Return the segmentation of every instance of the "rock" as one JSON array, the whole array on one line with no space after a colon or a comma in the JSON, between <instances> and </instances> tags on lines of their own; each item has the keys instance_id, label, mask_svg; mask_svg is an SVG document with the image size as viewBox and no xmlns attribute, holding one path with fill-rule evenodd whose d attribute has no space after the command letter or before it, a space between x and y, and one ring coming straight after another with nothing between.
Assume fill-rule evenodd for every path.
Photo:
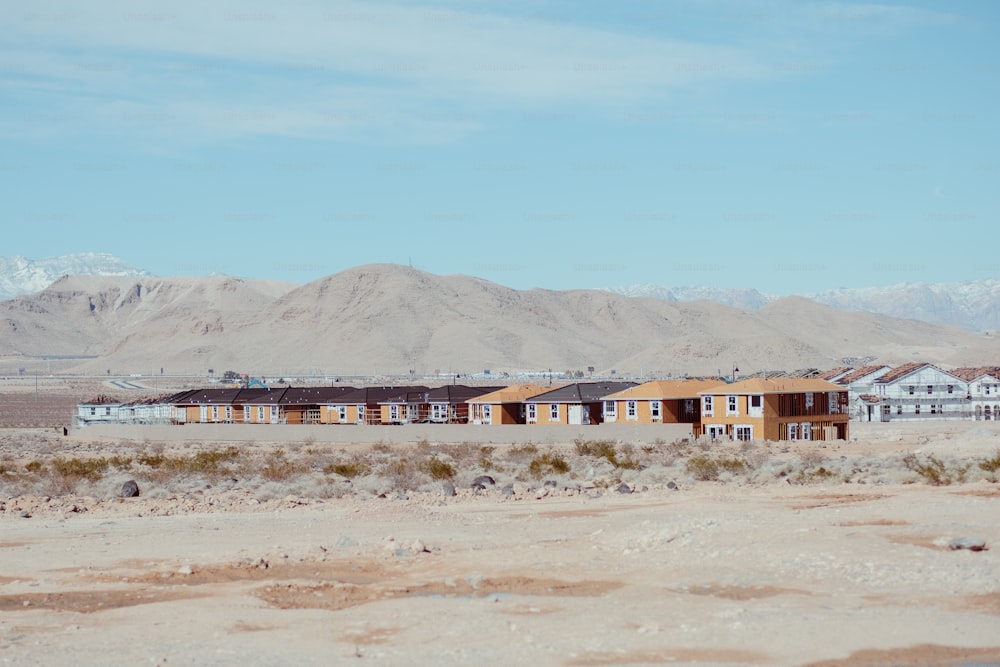
<instances>
[{"instance_id":1,"label":"rock","mask_svg":"<svg viewBox=\"0 0 1000 667\"><path fill-rule=\"evenodd\" d=\"M456 489L454 485L451 481L446 481L442 483L442 491L444 496L449 497L453 497L457 495Z\"/></svg>"},{"instance_id":2,"label":"rock","mask_svg":"<svg viewBox=\"0 0 1000 667\"><path fill-rule=\"evenodd\" d=\"M27 510L23 510L19 513L19 517L24 518L31 518L32 514Z\"/></svg>"},{"instance_id":3,"label":"rock","mask_svg":"<svg viewBox=\"0 0 1000 667\"><path fill-rule=\"evenodd\" d=\"M409 500L409 496L405 493L401 491L397 491L395 496L396 500L400 500L405 501Z\"/></svg>"},{"instance_id":4,"label":"rock","mask_svg":"<svg viewBox=\"0 0 1000 667\"><path fill-rule=\"evenodd\" d=\"M120 496L124 498L138 497L140 494L139 488L135 480L128 480L122 486Z\"/></svg>"},{"instance_id":5,"label":"rock","mask_svg":"<svg viewBox=\"0 0 1000 667\"><path fill-rule=\"evenodd\" d=\"M554 488L558 487L558 482L555 480L545 480L543 483L543 487L547 487Z\"/></svg>"},{"instance_id":6,"label":"rock","mask_svg":"<svg viewBox=\"0 0 1000 667\"><path fill-rule=\"evenodd\" d=\"M678 490L678 485L673 481L671 481L665 486L669 489L674 490Z\"/></svg>"},{"instance_id":7,"label":"rock","mask_svg":"<svg viewBox=\"0 0 1000 667\"><path fill-rule=\"evenodd\" d=\"M502 490L502 496L509 498L515 495L514 489L512 484L507 484L509 485L504 486Z\"/></svg>"},{"instance_id":8,"label":"rock","mask_svg":"<svg viewBox=\"0 0 1000 667\"><path fill-rule=\"evenodd\" d=\"M625 483L623 482L615 489L617 493L624 494L630 494L634 491Z\"/></svg>"},{"instance_id":9,"label":"rock","mask_svg":"<svg viewBox=\"0 0 1000 667\"><path fill-rule=\"evenodd\" d=\"M495 479L488 475L482 475L475 478L472 482L473 489L476 485L480 485L485 488L487 486L492 486L496 484Z\"/></svg>"},{"instance_id":10,"label":"rock","mask_svg":"<svg viewBox=\"0 0 1000 667\"><path fill-rule=\"evenodd\" d=\"M952 550L968 550L977 552L987 550L986 542L980 539L968 537L962 537L953 539L948 542L948 547Z\"/></svg>"},{"instance_id":11,"label":"rock","mask_svg":"<svg viewBox=\"0 0 1000 667\"><path fill-rule=\"evenodd\" d=\"M471 489L476 492L485 491L486 487L482 484L476 483L471 484Z\"/></svg>"},{"instance_id":12,"label":"rock","mask_svg":"<svg viewBox=\"0 0 1000 667\"><path fill-rule=\"evenodd\" d=\"M417 539L410 546L410 550L414 553L428 553L431 551L426 546L421 540Z\"/></svg>"}]
</instances>

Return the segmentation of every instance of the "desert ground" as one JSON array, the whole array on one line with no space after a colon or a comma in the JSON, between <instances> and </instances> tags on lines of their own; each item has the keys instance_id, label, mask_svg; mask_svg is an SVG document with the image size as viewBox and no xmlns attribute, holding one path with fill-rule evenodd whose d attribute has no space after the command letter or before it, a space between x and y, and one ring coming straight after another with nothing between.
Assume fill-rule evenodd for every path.
<instances>
[{"instance_id":1,"label":"desert ground","mask_svg":"<svg viewBox=\"0 0 1000 667\"><path fill-rule=\"evenodd\" d=\"M56 425L32 416L33 425L0 428L0 658L4 664L372 664L731 665L1000 665L1000 426L991 422L855 425L849 442L801 443L608 442L597 439L563 443L352 445L313 443L150 441L64 436ZM134 479L140 495L122 498L122 486Z\"/></svg>"}]
</instances>

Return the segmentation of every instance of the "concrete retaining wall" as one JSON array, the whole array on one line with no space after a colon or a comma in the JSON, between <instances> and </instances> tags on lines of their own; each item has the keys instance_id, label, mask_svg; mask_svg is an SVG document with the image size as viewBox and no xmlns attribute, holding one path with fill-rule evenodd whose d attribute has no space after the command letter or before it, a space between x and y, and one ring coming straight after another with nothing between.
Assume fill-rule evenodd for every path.
<instances>
[{"instance_id":1,"label":"concrete retaining wall","mask_svg":"<svg viewBox=\"0 0 1000 667\"><path fill-rule=\"evenodd\" d=\"M636 443L650 443L657 440L671 442L692 436L691 426L682 424L626 424L616 423L586 426L548 425L500 425L414 424L397 426L221 424L151 425L94 425L72 429L71 437L85 439L116 439L160 441L266 442L358 444L390 443L414 443L426 440L433 444L471 443L484 444L524 443L547 444L571 443L578 438L590 440L604 439Z\"/></svg>"}]
</instances>

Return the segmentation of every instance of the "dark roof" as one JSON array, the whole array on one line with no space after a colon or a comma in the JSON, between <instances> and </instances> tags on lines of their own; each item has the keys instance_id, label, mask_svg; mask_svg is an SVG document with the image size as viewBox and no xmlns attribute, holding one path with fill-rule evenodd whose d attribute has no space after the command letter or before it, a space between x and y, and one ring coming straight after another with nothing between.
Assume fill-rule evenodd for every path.
<instances>
[{"instance_id":1,"label":"dark roof","mask_svg":"<svg viewBox=\"0 0 1000 667\"><path fill-rule=\"evenodd\" d=\"M428 402L441 403L462 403L472 399L505 388L502 386L475 386L475 387L463 385L446 385L430 390L427 394L427 398Z\"/></svg>"},{"instance_id":2,"label":"dark roof","mask_svg":"<svg viewBox=\"0 0 1000 667\"><path fill-rule=\"evenodd\" d=\"M224 389L200 389L180 395L175 404L191 405L204 404L231 404L241 390L237 388L226 388Z\"/></svg>"},{"instance_id":3,"label":"dark roof","mask_svg":"<svg viewBox=\"0 0 1000 667\"><path fill-rule=\"evenodd\" d=\"M339 397L350 392L356 391L356 387L348 386L322 386L318 387L308 387L288 388L281 400L283 405L312 405L329 404Z\"/></svg>"},{"instance_id":4,"label":"dark roof","mask_svg":"<svg viewBox=\"0 0 1000 667\"><path fill-rule=\"evenodd\" d=\"M412 391L423 392L429 391L427 387L421 386L390 386L388 387L364 387L343 394L333 399L334 404L370 404L388 401L404 393Z\"/></svg>"},{"instance_id":5,"label":"dark roof","mask_svg":"<svg viewBox=\"0 0 1000 667\"><path fill-rule=\"evenodd\" d=\"M564 386L542 394L531 397L527 402L536 403L591 403L600 402L605 396L637 385L633 382L595 382L591 383L577 383Z\"/></svg>"},{"instance_id":6,"label":"dark roof","mask_svg":"<svg viewBox=\"0 0 1000 667\"><path fill-rule=\"evenodd\" d=\"M279 403L287 388L243 388L233 400L233 404L244 405L254 405L275 404Z\"/></svg>"}]
</instances>

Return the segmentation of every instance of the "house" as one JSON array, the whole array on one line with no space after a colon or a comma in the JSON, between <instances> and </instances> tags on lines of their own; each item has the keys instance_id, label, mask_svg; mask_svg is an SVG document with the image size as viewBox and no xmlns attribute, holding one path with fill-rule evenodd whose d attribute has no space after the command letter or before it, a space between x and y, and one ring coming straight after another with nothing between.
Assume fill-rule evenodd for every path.
<instances>
[{"instance_id":1,"label":"house","mask_svg":"<svg viewBox=\"0 0 1000 667\"><path fill-rule=\"evenodd\" d=\"M834 382L841 377L855 370L853 367L847 366L842 366L833 368L819 374L816 378L832 382Z\"/></svg>"},{"instance_id":2,"label":"house","mask_svg":"<svg viewBox=\"0 0 1000 667\"><path fill-rule=\"evenodd\" d=\"M608 395L635 386L635 382L587 382L567 385L530 398L525 401L525 424L600 424L603 420L603 398Z\"/></svg>"},{"instance_id":3,"label":"house","mask_svg":"<svg viewBox=\"0 0 1000 667\"><path fill-rule=\"evenodd\" d=\"M119 419L119 414L122 404L121 400L110 396L101 395L77 405L76 423L80 426L98 423L117 423Z\"/></svg>"},{"instance_id":4,"label":"house","mask_svg":"<svg viewBox=\"0 0 1000 667\"><path fill-rule=\"evenodd\" d=\"M469 423L470 403L467 401L504 388L499 386L471 386L452 384L435 388L427 393L427 403L430 412L422 420L434 423Z\"/></svg>"},{"instance_id":5,"label":"house","mask_svg":"<svg viewBox=\"0 0 1000 667\"><path fill-rule=\"evenodd\" d=\"M529 384L504 387L468 400L469 410L469 422L473 424L522 424L526 423L525 401L531 397L548 392L550 388Z\"/></svg>"},{"instance_id":6,"label":"house","mask_svg":"<svg viewBox=\"0 0 1000 667\"><path fill-rule=\"evenodd\" d=\"M233 421L233 401L242 390L235 388L211 388L193 390L176 395L172 400L174 408L174 418L179 423L223 423Z\"/></svg>"},{"instance_id":7,"label":"house","mask_svg":"<svg viewBox=\"0 0 1000 667\"><path fill-rule=\"evenodd\" d=\"M698 392L701 399L701 432L697 435L706 435L714 439L751 440L821 440L848 439L848 392L842 387L818 378L776 378L753 378L726 385L720 385Z\"/></svg>"},{"instance_id":8,"label":"house","mask_svg":"<svg viewBox=\"0 0 1000 667\"><path fill-rule=\"evenodd\" d=\"M331 399L326 403L320 405L320 423L341 424L383 424L382 403L392 400L407 392L425 392L429 389L423 386L401 387L391 386L387 387L364 387L349 391Z\"/></svg>"},{"instance_id":9,"label":"house","mask_svg":"<svg viewBox=\"0 0 1000 667\"><path fill-rule=\"evenodd\" d=\"M174 422L174 412L173 401L178 394L136 399L122 404L119 408L118 423L148 424L168 424Z\"/></svg>"},{"instance_id":10,"label":"house","mask_svg":"<svg viewBox=\"0 0 1000 667\"><path fill-rule=\"evenodd\" d=\"M414 387L400 391L384 400L378 402L379 408L379 424L402 424L423 421L430 410L428 400L428 387Z\"/></svg>"},{"instance_id":11,"label":"house","mask_svg":"<svg viewBox=\"0 0 1000 667\"><path fill-rule=\"evenodd\" d=\"M981 367L967 367L955 369L950 373L966 381L966 395L969 402L969 411L973 419L987 421L1000 419L1000 367L990 366Z\"/></svg>"},{"instance_id":12,"label":"house","mask_svg":"<svg viewBox=\"0 0 1000 667\"><path fill-rule=\"evenodd\" d=\"M238 394L233 400L233 409L234 417L228 421L236 421L247 424L283 423L283 417L281 407L281 401L288 389L284 388L253 387L240 389Z\"/></svg>"},{"instance_id":13,"label":"house","mask_svg":"<svg viewBox=\"0 0 1000 667\"><path fill-rule=\"evenodd\" d=\"M870 399L875 395L874 382L892 369L886 365L866 365L842 375L832 381L848 390L848 395L852 408L850 414L855 421L880 421L878 402ZM861 399L862 395L870 398Z\"/></svg>"},{"instance_id":14,"label":"house","mask_svg":"<svg viewBox=\"0 0 1000 667\"><path fill-rule=\"evenodd\" d=\"M349 392L355 391L355 387L338 385L334 386L306 387L288 388L279 401L280 413L286 424L314 424L321 423L321 406L326 405L334 401L339 397Z\"/></svg>"},{"instance_id":15,"label":"house","mask_svg":"<svg viewBox=\"0 0 1000 667\"><path fill-rule=\"evenodd\" d=\"M647 382L603 397L603 420L608 423L620 422L649 423L685 423L692 424L693 432L700 432L701 414L699 392L724 383L714 379L686 379Z\"/></svg>"},{"instance_id":16,"label":"house","mask_svg":"<svg viewBox=\"0 0 1000 667\"><path fill-rule=\"evenodd\" d=\"M972 417L971 400L968 394L968 382L957 376L928 363L914 362L893 368L874 381L874 394L880 398L881 421L912 420L968 419Z\"/></svg>"}]
</instances>

